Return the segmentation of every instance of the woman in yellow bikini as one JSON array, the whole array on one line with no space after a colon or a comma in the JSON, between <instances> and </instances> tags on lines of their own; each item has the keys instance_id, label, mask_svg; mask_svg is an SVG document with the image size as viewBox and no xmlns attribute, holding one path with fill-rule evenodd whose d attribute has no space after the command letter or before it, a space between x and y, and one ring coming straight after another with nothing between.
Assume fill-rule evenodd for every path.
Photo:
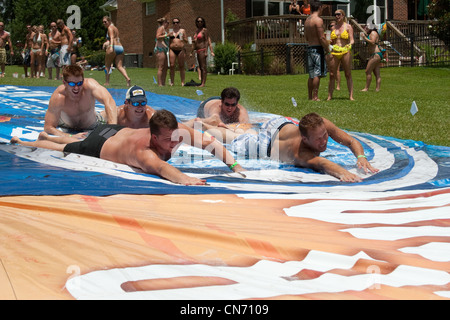
<instances>
[{"instance_id":1,"label":"woman in yellow bikini","mask_svg":"<svg viewBox=\"0 0 450 320\"><path fill-rule=\"evenodd\" d=\"M347 82L347 86L349 91L349 99L354 101L353 94L353 84L351 72L351 67L352 57L351 50L354 43L353 32L353 28L347 22L344 11L340 9L335 11L336 23L335 28L331 33L331 43L333 50L331 51L333 62L332 66L333 70L330 74L330 80L328 100L332 99L335 83L335 76L340 62L342 64Z\"/></svg>"}]
</instances>

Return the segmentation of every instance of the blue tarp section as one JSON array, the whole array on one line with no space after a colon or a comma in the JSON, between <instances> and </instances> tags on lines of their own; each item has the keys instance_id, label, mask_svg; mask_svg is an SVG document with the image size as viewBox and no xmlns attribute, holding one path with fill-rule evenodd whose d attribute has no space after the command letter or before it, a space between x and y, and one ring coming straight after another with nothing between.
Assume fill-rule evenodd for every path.
<instances>
[{"instance_id":1,"label":"blue tarp section","mask_svg":"<svg viewBox=\"0 0 450 320\"><path fill-rule=\"evenodd\" d=\"M83 158L66 157L60 152L36 150L32 148L14 147L7 143L15 135L27 140L35 140L38 132L42 131L46 109L54 87L30 87L0 86L0 173L2 177L0 195L55 195L78 194L97 196L106 196L116 194L188 194L265 193L297 193L330 190L373 190L377 191L398 190L436 189L450 186L450 148L427 145L419 141L401 140L389 137L377 136L365 133L350 133L363 143L369 160L375 165L383 167L377 175L365 176L362 183L348 184L312 171L265 160L239 159L240 163L249 171L245 180L233 175L224 164L201 151L197 153L189 149L185 150L181 148L169 162L187 174L199 175L208 179L209 187L181 186L169 183L158 178L131 170L124 172L123 168L110 169L104 170L105 164L98 158L91 164L89 157ZM147 92L149 104L156 109L169 109L182 121L195 117L199 101ZM329 149L322 155L350 170L355 168L355 158L348 149L330 140ZM118 106L122 104L127 90L109 89ZM96 105L100 110L104 106ZM251 117L258 114L251 112Z\"/></svg>"}]
</instances>

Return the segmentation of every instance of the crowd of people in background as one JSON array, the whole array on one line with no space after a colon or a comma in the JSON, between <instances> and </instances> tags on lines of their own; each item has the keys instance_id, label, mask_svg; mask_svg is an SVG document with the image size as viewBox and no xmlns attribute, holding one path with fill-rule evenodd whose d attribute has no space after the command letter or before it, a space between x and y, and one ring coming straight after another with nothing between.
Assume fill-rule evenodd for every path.
<instances>
[{"instance_id":1,"label":"crowd of people in background","mask_svg":"<svg viewBox=\"0 0 450 320\"><path fill-rule=\"evenodd\" d=\"M308 66L309 70L308 91L310 100L318 100L317 94L321 78L329 73L328 100L332 99L334 89L340 90L340 69L342 68L346 79L350 100L354 100L353 93L353 82L351 72L351 51L354 43L352 26L348 23L344 11L339 9L334 12L335 20L328 27L328 31L323 30L323 20L318 17L321 13L321 1L304 1L301 7L297 0L292 0L289 9L289 14L308 15L304 27L306 39L309 45L308 50ZM214 57L214 51L205 19L199 16L195 20L196 32L192 35L188 35L179 18L168 19L164 17L157 20L159 26L156 31L154 52L157 66L157 84L165 87L168 71L170 70L170 86L175 84L175 74L178 67L182 87L186 85L185 78L185 64L188 57L195 57L196 64L193 70L197 69L200 83L187 84L201 87L205 87L207 76L207 59L209 54ZM53 69L56 69L56 80L60 80L61 69L68 65L86 66L88 62L81 55L79 50L82 44L82 37L77 37L76 30L71 30L65 25L64 20L60 19L50 24L50 31L46 35L43 25L35 26L27 25L27 33L22 53L25 77L37 78L45 77L48 70L48 79L53 79ZM131 81L123 65L124 55L124 48L120 40L119 31L108 16L102 18L103 26L107 29L106 36L106 41L103 46L105 53L105 86L109 86L113 64L126 80L127 87L131 87ZM366 70L366 86L362 91L368 91L374 73L376 80L376 91L380 90L381 79L380 74L380 63L383 58L382 51L378 45L379 39L376 29L372 30L366 29L368 37L364 34L360 36L367 44L371 55ZM4 30L4 23L0 21L0 64L1 70L0 77L5 77L6 49L11 42L9 33ZM322 36L318 37L317 32L320 28ZM15 55L10 45L11 55ZM311 20L315 26L311 29Z\"/></svg>"},{"instance_id":2,"label":"crowd of people in background","mask_svg":"<svg viewBox=\"0 0 450 320\"><path fill-rule=\"evenodd\" d=\"M196 66L201 83L195 85L200 87L204 87L207 79L207 68L208 48L211 55L214 56L213 46L210 38L205 19L201 17L195 18L196 31L193 36L188 36L185 29L181 28L181 20L177 18L172 19L172 28L169 19L164 17L157 20L159 24L159 26L156 32L154 54L156 55L158 72L157 75L157 82L159 86L165 86L167 76L167 72L170 68L170 84L172 87L175 83L176 62L178 61L178 65L180 73L181 85L185 86L185 63L187 56L187 44L191 45L192 50L189 54L190 57L195 56L196 62Z\"/></svg>"}]
</instances>

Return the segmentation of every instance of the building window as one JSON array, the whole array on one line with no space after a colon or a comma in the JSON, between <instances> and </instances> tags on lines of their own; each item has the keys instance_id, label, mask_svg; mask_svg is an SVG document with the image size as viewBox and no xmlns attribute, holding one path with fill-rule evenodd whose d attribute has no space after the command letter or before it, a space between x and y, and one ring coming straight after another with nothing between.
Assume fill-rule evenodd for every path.
<instances>
[{"instance_id":1,"label":"building window","mask_svg":"<svg viewBox=\"0 0 450 320\"><path fill-rule=\"evenodd\" d=\"M146 14L147 16L156 14L156 1L154 0L148 0L146 3Z\"/></svg>"}]
</instances>

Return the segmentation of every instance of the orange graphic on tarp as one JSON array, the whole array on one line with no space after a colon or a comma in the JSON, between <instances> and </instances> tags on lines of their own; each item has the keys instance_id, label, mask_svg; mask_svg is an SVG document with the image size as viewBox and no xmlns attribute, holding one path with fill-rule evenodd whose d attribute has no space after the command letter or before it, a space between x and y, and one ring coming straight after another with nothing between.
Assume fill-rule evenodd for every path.
<instances>
[{"instance_id":1,"label":"orange graphic on tarp","mask_svg":"<svg viewBox=\"0 0 450 320\"><path fill-rule=\"evenodd\" d=\"M381 277L391 275L406 265L410 269L428 270L445 275L450 269L450 261L434 261L418 254L403 252L403 248L419 247L429 243L450 243L450 237L424 235L392 241L357 238L345 230L358 227L367 228L379 227L379 224L357 225L325 222L309 218L288 217L284 209L295 207L302 211L302 206L319 204L321 199L247 199L234 195L119 195L108 197L70 196L27 197L0 197L0 299L74 299L65 286L70 278L117 269L164 265L189 266L197 264L209 266L224 266L248 268L262 261L283 265L306 260L311 252L320 252L344 258L361 254L350 267L337 266L328 270L306 268L293 271L285 280L292 281L313 281L327 275L349 278L374 272ZM414 284L414 279L399 287L383 284L379 284L358 290L345 290L341 292L324 291L305 294L293 294L281 291L268 299L444 299L438 292L450 292L450 283L444 279L444 283ZM158 279L137 281L123 281L120 286L125 294L202 286L226 287L237 283L231 279L207 274L200 277L191 275L172 277L161 274ZM416 227L450 227L450 217L446 219L416 221L404 225ZM419 194L418 198L432 199L437 196L450 194L450 188L435 193ZM442 205L420 205L425 214L428 207L446 207ZM349 215L356 214L349 207ZM372 201L387 201L389 198ZM388 211L379 215L390 215ZM408 194L408 201L414 197Z\"/></svg>"},{"instance_id":2,"label":"orange graphic on tarp","mask_svg":"<svg viewBox=\"0 0 450 320\"><path fill-rule=\"evenodd\" d=\"M9 122L11 119L11 117L4 116L0 116L0 123L3 122Z\"/></svg>"}]
</instances>

